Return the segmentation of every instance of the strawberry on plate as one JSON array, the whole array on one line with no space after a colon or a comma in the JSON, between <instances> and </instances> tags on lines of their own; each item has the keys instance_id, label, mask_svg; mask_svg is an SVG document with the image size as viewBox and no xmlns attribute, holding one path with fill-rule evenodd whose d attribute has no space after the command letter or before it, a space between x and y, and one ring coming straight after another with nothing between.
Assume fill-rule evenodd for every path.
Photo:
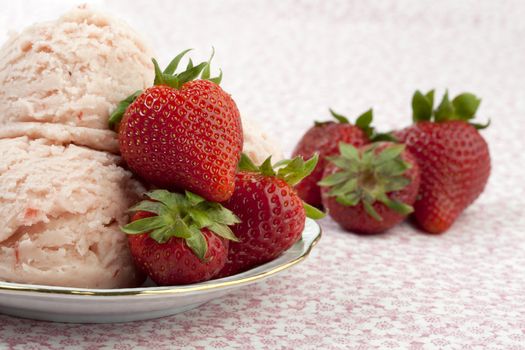
<instances>
[{"instance_id":1,"label":"strawberry on plate","mask_svg":"<svg viewBox=\"0 0 525 350\"><path fill-rule=\"evenodd\" d=\"M412 100L414 124L406 129L396 132L396 137L406 144L407 148L416 158L421 170L421 184L418 199L414 206L415 211L414 215L417 222L422 229L430 233L441 233L447 230L461 213L482 193L490 175L491 164L488 144L477 130L489 126L471 123L480 104L480 99L469 93L460 94L450 101L446 92L437 110L433 108L435 92L431 91L425 95L417 90Z\"/></svg>"},{"instance_id":2,"label":"strawberry on plate","mask_svg":"<svg viewBox=\"0 0 525 350\"><path fill-rule=\"evenodd\" d=\"M130 223L122 227L122 231L128 234L129 247L134 261L139 270L145 273L158 285L175 285L195 283L208 280L215 277L225 265L228 253L228 244L230 240L238 240L228 226L238 223L239 219L230 211L217 203L209 202L199 196L187 191L183 194L169 192L165 190L155 190L146 194L148 199L140 202L130 209L134 214Z\"/></svg>"},{"instance_id":3,"label":"strawberry on plate","mask_svg":"<svg viewBox=\"0 0 525 350\"><path fill-rule=\"evenodd\" d=\"M348 230L357 233L369 234L383 232L400 222L413 211L412 205L416 199L420 181L419 168L414 157L406 150L404 145L397 144L390 142L377 142L357 148L349 144L340 143L338 156L327 157L329 163L325 168L323 180L318 183L322 188L323 204L330 216L343 227Z\"/></svg>"},{"instance_id":4,"label":"strawberry on plate","mask_svg":"<svg viewBox=\"0 0 525 350\"><path fill-rule=\"evenodd\" d=\"M193 192L211 201L225 201L232 195L234 187L234 178L243 143L242 125L238 109L232 98L219 85L222 75L216 78L210 78L210 61L193 66L191 59L185 71L175 74L180 60L189 50L180 53L162 73L157 63L153 60L155 68L155 85L143 91L137 92L121 103L110 118L110 125L118 127L120 152L131 170L145 180L161 188L177 190L185 189Z\"/></svg>"},{"instance_id":5,"label":"strawberry on plate","mask_svg":"<svg viewBox=\"0 0 525 350\"><path fill-rule=\"evenodd\" d=\"M322 179L324 168L327 163L326 158L328 156L334 155L338 153L338 146L340 142L348 143L358 147L368 143L373 135L374 131L371 125L373 117L373 111L369 110L358 117L355 124L351 124L347 118L330 110L330 112L336 121L316 122L302 137L293 151L293 156L301 156L305 158L310 158L315 154L319 154L319 160L317 165L313 172L295 187L300 197L309 204L320 208L322 204L320 187L316 184Z\"/></svg>"},{"instance_id":6,"label":"strawberry on plate","mask_svg":"<svg viewBox=\"0 0 525 350\"><path fill-rule=\"evenodd\" d=\"M231 198L222 204L240 218L241 222L234 225L232 229L239 241L230 243L228 259L226 264L219 274L221 277L235 274L246 270L274 259L298 241L304 228L306 216L316 219L325 216L322 212L302 202L293 187L313 170L317 162L317 155L305 162L301 157L290 160L282 161L273 166L269 157L261 166L257 166L243 153L239 166L240 170L235 179L235 190Z\"/></svg>"}]
</instances>

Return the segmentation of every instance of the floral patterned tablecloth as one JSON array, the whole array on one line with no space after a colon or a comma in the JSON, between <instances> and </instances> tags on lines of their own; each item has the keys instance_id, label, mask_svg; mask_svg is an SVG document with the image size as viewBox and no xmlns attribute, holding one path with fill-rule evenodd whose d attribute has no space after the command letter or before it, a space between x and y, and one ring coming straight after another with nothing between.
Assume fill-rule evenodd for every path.
<instances>
[{"instance_id":1,"label":"floral patterned tablecloth","mask_svg":"<svg viewBox=\"0 0 525 350\"><path fill-rule=\"evenodd\" d=\"M223 87L234 96L242 113L258 119L289 153L304 130L316 119L327 118L329 106L352 117L374 105L377 123L382 130L405 126L410 120L409 102L414 89L447 88L453 93L470 90L483 97L479 120L493 119L491 127L483 133L489 141L494 169L486 192L468 209L449 232L441 236L424 235L406 222L383 235L368 237L345 233L327 218L321 222L325 235L308 260L283 274L180 315L150 321L111 325L57 324L17 319L0 315L0 349L202 349L211 348L274 349L369 349L374 348L437 349L525 349L525 153L525 3L521 1L424 1L410 0L369 2L353 1L146 1L95 1L129 22L149 40L163 62L186 47L195 47L197 54L207 53L213 44L217 50L215 61L224 71ZM71 6L71 1L30 1L5 3L0 14L0 40L4 40L9 30L16 30L36 20L50 19Z\"/></svg>"}]
</instances>

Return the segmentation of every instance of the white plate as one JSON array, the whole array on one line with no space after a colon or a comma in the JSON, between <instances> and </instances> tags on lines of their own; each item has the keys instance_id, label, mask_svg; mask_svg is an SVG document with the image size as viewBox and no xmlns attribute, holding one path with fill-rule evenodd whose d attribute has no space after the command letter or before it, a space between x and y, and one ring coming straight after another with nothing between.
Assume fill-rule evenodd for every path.
<instances>
[{"instance_id":1,"label":"white plate","mask_svg":"<svg viewBox=\"0 0 525 350\"><path fill-rule=\"evenodd\" d=\"M321 230L318 224L310 219L306 219L306 223L301 240L275 260L242 273L228 277L191 285L170 287L147 287L120 289L79 289L49 286L0 282L0 313L25 318L59 322L86 323L112 323L151 319L175 314L195 308L209 301L220 297L232 291L274 275L304 260L308 255L321 236Z\"/></svg>"}]
</instances>

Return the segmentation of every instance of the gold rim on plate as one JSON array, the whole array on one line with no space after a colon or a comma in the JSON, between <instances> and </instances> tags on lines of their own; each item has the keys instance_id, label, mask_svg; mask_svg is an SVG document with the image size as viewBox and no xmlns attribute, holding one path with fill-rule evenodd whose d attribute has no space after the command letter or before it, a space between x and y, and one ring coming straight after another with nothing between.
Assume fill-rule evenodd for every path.
<instances>
[{"instance_id":1,"label":"gold rim on plate","mask_svg":"<svg viewBox=\"0 0 525 350\"><path fill-rule=\"evenodd\" d=\"M312 220L315 224L318 233L306 251L296 258L291 261L255 275L236 280L203 284L191 287L185 286L167 287L167 289L137 290L120 291L117 289L113 291L108 290L100 291L92 291L76 289L58 289L46 287L35 287L20 285L0 285L0 290L27 292L33 292L51 294L78 295L81 296L137 296L154 295L181 294L193 292L206 291L245 284L258 280L287 269L297 264L305 259L310 253L312 249L318 242L322 235L322 230L319 224Z\"/></svg>"}]
</instances>

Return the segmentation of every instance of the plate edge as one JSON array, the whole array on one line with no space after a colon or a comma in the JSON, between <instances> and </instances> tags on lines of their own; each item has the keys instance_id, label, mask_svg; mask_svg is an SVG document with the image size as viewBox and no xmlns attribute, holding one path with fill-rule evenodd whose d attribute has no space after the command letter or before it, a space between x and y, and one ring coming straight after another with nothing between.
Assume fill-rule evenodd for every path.
<instances>
[{"instance_id":1,"label":"plate edge","mask_svg":"<svg viewBox=\"0 0 525 350\"><path fill-rule=\"evenodd\" d=\"M0 285L0 291L12 291L32 293L69 295L74 296L94 296L98 297L111 296L150 296L159 295L182 294L197 292L209 291L217 289L228 288L240 285L247 284L260 280L285 270L305 260L310 254L313 248L317 245L323 234L321 226L313 220L307 219L313 221L317 228L317 234L306 251L296 258L284 264L258 274L237 280L228 281L216 283L209 283L193 287L177 286L171 289L159 290L152 290L130 291L120 292L117 290L113 291L105 291L101 292L93 291L77 290L73 289L69 290L59 290L51 288L41 287L26 287L21 285L11 286Z\"/></svg>"}]
</instances>

